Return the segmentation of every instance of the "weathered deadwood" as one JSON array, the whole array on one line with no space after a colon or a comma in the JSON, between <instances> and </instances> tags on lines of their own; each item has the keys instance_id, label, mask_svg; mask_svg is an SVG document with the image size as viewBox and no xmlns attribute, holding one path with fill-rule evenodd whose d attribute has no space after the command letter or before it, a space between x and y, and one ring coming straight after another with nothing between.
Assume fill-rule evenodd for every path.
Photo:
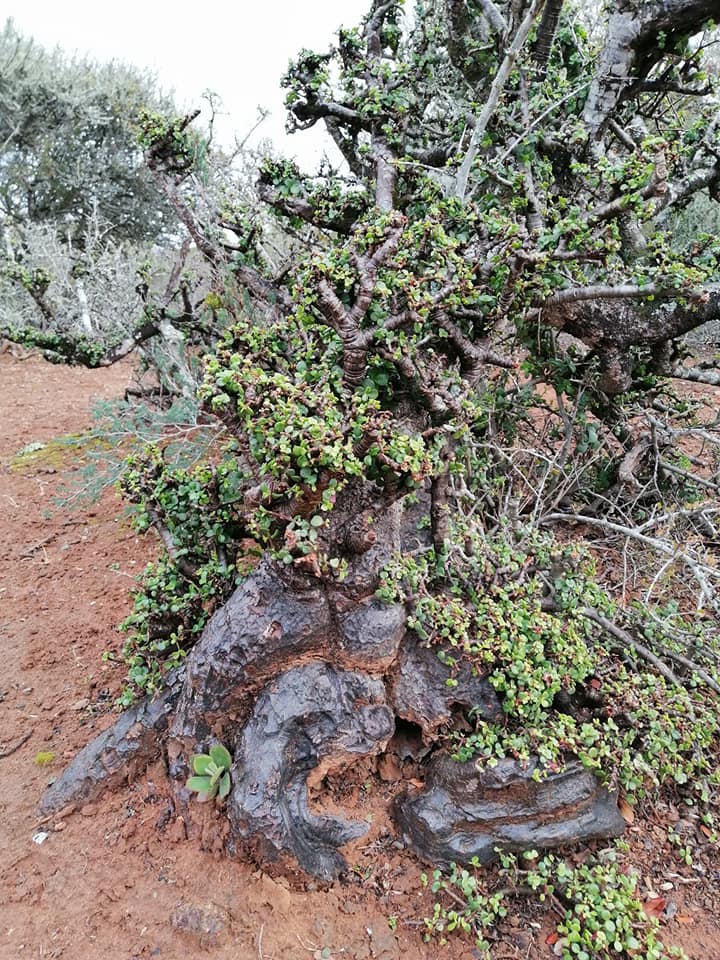
<instances>
[{"instance_id":1,"label":"weathered deadwood","mask_svg":"<svg viewBox=\"0 0 720 960\"><path fill-rule=\"evenodd\" d=\"M273 563L265 562L241 584L224 607L212 616L201 638L188 657L183 688L170 731L169 753L172 774L176 779L188 775L186 755L215 736L221 739L246 719L252 707L254 695L269 680L291 667L318 658L328 659L342 667L380 674L395 658L405 632L406 612L401 605L383 603L372 596L356 602L327 590L317 580L300 580L290 586Z\"/></svg>"},{"instance_id":2,"label":"weathered deadwood","mask_svg":"<svg viewBox=\"0 0 720 960\"><path fill-rule=\"evenodd\" d=\"M44 794L38 809L42 816L51 815L70 803L88 802L94 799L105 789L118 786L142 771L160 755L163 735L168 725L168 718L174 707L179 694L181 679L180 674L170 677L166 690L157 699L145 698L123 713L115 723L81 750Z\"/></svg>"},{"instance_id":3,"label":"weathered deadwood","mask_svg":"<svg viewBox=\"0 0 720 960\"><path fill-rule=\"evenodd\" d=\"M258 862L267 863L292 855L306 872L323 880L333 880L346 866L338 848L367 832L367 824L313 813L308 809L307 776L320 763L334 772L364 755L375 755L383 751L394 730L394 718L386 704L383 681L371 679L361 674L337 670L325 663L314 663L288 671L270 685L257 700L255 708L239 739L231 773L234 786L229 799L229 816L234 836L244 839Z\"/></svg>"},{"instance_id":4,"label":"weathered deadwood","mask_svg":"<svg viewBox=\"0 0 720 960\"><path fill-rule=\"evenodd\" d=\"M632 347L641 346L657 349L664 343L684 335L704 323L715 318L720 308L720 287L709 287L692 302L684 303L674 300L648 303L628 298L604 298L600 294L596 299L572 300L577 291L563 291L549 301L543 313L547 323L580 340L595 351L601 364L600 388L609 394L617 394L628 390L632 383Z\"/></svg>"},{"instance_id":5,"label":"weathered deadwood","mask_svg":"<svg viewBox=\"0 0 720 960\"><path fill-rule=\"evenodd\" d=\"M624 0L611 10L606 37L584 110L583 118L593 140L599 135L608 119L622 100L632 95L647 76L653 65L663 58L665 44L658 43L660 32L677 31L689 36L698 31L717 13L716 0Z\"/></svg>"},{"instance_id":6,"label":"weathered deadwood","mask_svg":"<svg viewBox=\"0 0 720 960\"><path fill-rule=\"evenodd\" d=\"M356 600L316 580L289 577L267 560L244 581L227 604L211 618L203 634L162 698L137 704L77 756L43 798L40 811L47 816L70 803L93 800L104 787L120 785L157 757L165 743L178 802L185 804L190 797L185 786L190 754L205 749L216 737L234 750L228 849L286 872L296 869L329 881L345 868L340 848L363 833L365 826L309 809L308 776L316 783L363 757L381 755L392 738L396 716L420 726L428 753L435 748L439 728L450 721L456 708L478 710L486 719L498 719L502 712L496 693L484 678L474 676L468 663L451 668L439 661L436 648L426 648L406 632L406 610L400 605L386 604L371 595ZM592 775L576 766L536 784L531 770L507 760L485 773L437 754L430 759L428 785L422 792L402 795L395 815L404 838L422 856L441 864L477 856L488 860L497 845L513 849L615 835L623 828L611 795L601 789Z\"/></svg>"},{"instance_id":7,"label":"weathered deadwood","mask_svg":"<svg viewBox=\"0 0 720 960\"><path fill-rule=\"evenodd\" d=\"M425 742L431 742L435 738L438 728L450 721L454 708L459 707L468 711L472 709L480 716L488 720L498 720L502 715L502 709L496 692L486 679L474 675L469 662L463 661L453 671L439 660L436 649L423 645L410 635L403 645L396 677L393 684L391 699L397 716L420 726ZM448 680L454 681L454 685L448 686Z\"/></svg>"},{"instance_id":8,"label":"weathered deadwood","mask_svg":"<svg viewBox=\"0 0 720 960\"><path fill-rule=\"evenodd\" d=\"M171 676L169 688L156 700L145 698L120 716L116 723L83 749L41 800L41 814L48 814L72 802L86 802L98 796L105 788L116 786L137 774L158 757L166 743L171 775L181 791L190 772L188 758L218 738L230 744L253 709L255 698L268 681L310 660L329 659L344 669L359 669L379 677L394 661L405 633L406 611L401 605L383 603L373 596L354 602L314 581L300 580L289 585L272 563L264 562L241 584L225 606L214 614L181 670Z\"/></svg>"},{"instance_id":9,"label":"weathered deadwood","mask_svg":"<svg viewBox=\"0 0 720 960\"><path fill-rule=\"evenodd\" d=\"M438 866L449 866L452 862L467 863L475 856L482 864L493 860L496 848L519 851L534 848L548 848L584 840L614 837L622 834L625 824L617 808L615 795L600 785L594 776L577 763L570 763L563 772L549 775L538 782L531 777L537 765L534 760L524 764L511 759L500 760L495 767L478 769L474 762L457 762L441 751L431 759L425 788L420 791L412 789L399 796L395 804L395 819L404 841L422 859Z\"/></svg>"},{"instance_id":10,"label":"weathered deadwood","mask_svg":"<svg viewBox=\"0 0 720 960\"><path fill-rule=\"evenodd\" d=\"M317 584L301 592L288 590L272 564L263 562L238 588L225 605L212 616L187 660L183 688L170 732L171 744L171 773L176 778L187 774L186 763L182 760L179 769L172 761L215 735L222 738L224 731L216 727L219 722L226 729L245 718L252 707L251 692L263 683L267 676L277 674L295 662L318 655L329 648L335 635L335 627L326 594Z\"/></svg>"}]
</instances>

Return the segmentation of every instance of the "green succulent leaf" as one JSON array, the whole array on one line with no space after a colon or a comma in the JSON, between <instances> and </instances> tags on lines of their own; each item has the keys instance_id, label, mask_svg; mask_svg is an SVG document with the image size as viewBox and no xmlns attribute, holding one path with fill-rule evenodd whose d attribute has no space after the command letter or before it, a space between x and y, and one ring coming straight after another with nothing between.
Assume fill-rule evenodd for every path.
<instances>
[{"instance_id":1,"label":"green succulent leaf","mask_svg":"<svg viewBox=\"0 0 720 960\"><path fill-rule=\"evenodd\" d=\"M217 766L222 769L229 769L232 762L232 758L228 750L222 744L216 744L210 750L210 756Z\"/></svg>"},{"instance_id":2,"label":"green succulent leaf","mask_svg":"<svg viewBox=\"0 0 720 960\"><path fill-rule=\"evenodd\" d=\"M229 772L225 772L220 781L218 795L220 799L224 799L229 793L231 784Z\"/></svg>"},{"instance_id":3,"label":"green succulent leaf","mask_svg":"<svg viewBox=\"0 0 720 960\"><path fill-rule=\"evenodd\" d=\"M208 793L212 788L211 778L207 776L193 776L187 781L186 786L190 790L202 793Z\"/></svg>"},{"instance_id":4,"label":"green succulent leaf","mask_svg":"<svg viewBox=\"0 0 720 960\"><path fill-rule=\"evenodd\" d=\"M208 774L208 769L212 761L211 756L204 754L198 754L192 757L192 767L196 774L203 775Z\"/></svg>"}]
</instances>

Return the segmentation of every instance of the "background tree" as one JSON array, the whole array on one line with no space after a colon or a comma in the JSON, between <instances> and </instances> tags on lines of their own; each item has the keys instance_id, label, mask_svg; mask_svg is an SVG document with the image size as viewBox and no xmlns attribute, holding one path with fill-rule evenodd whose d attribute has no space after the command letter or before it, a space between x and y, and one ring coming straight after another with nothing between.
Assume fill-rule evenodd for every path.
<instances>
[{"instance_id":1,"label":"background tree","mask_svg":"<svg viewBox=\"0 0 720 960\"><path fill-rule=\"evenodd\" d=\"M261 167L258 192L299 245L279 269L241 207L226 206L219 217L185 201L195 155L188 119L148 118L143 133L149 164L218 282L207 307L236 323L206 364L201 398L227 428L227 448L194 472L169 470L159 449L135 460L124 482L145 526L155 526L169 550L140 593L126 654L134 683L160 696L142 701L82 753L45 796L44 810L93 793L107 772L118 778L166 743L178 804L185 804L190 755L219 737L234 753L228 809L232 844L265 859L289 857L324 879L344 869L339 849L362 827L308 810L306 776L392 749L396 720L413 724L415 769L426 787L398 794L395 819L409 844L435 862L492 856L494 848L540 844L623 829L605 785L620 784L630 797L671 784L711 817L718 774L714 620L718 610L716 562L717 435L713 425L673 417L677 404L656 373L674 362L675 339L717 315L718 240L710 235L673 243L667 219L702 190L714 197L718 178L716 102L702 64L703 32L714 4L686 1L611 4L602 46L596 49L570 3L543 8L542 0L418 4L408 24L398 0L376 0L359 29L343 29L328 54L302 51L284 78L291 128L324 124L350 170L304 175L292 162L270 159ZM560 527L579 524L628 544L647 609L623 609ZM468 818L469 798L510 785L526 805L486 824L481 810ZM552 828L534 798L533 769L550 798ZM568 781L586 799L565 809L558 799ZM665 737L662 719L671 699L678 733ZM660 589L670 569L675 573L674 608ZM703 455L690 462L684 442L703 437ZM248 542L263 556L248 573ZM220 227L236 237L229 250Z\"/></svg>"},{"instance_id":2,"label":"background tree","mask_svg":"<svg viewBox=\"0 0 720 960\"><path fill-rule=\"evenodd\" d=\"M194 394L195 382L183 345L183 335L171 319L188 322L189 287L177 287L189 250L182 247L176 217L147 168L138 139L139 114L148 108L172 111L172 100L160 92L153 76L118 63L100 65L84 59L70 59L58 50L50 52L21 36L8 20L0 36L0 230L2 234L0 293L3 309L2 336L44 349L47 357L94 366L113 362L154 338L162 342L152 363L171 392Z\"/></svg>"},{"instance_id":3,"label":"background tree","mask_svg":"<svg viewBox=\"0 0 720 960\"><path fill-rule=\"evenodd\" d=\"M95 218L109 225L116 239L152 241L175 227L173 217L148 172L137 144L136 123L141 110L149 108L172 110L172 101L159 91L154 76L115 62L103 65L82 59L70 59L59 50L49 52L18 33L9 19L0 34L0 209L5 224L52 223L71 232L74 240L80 244L85 231Z\"/></svg>"}]
</instances>

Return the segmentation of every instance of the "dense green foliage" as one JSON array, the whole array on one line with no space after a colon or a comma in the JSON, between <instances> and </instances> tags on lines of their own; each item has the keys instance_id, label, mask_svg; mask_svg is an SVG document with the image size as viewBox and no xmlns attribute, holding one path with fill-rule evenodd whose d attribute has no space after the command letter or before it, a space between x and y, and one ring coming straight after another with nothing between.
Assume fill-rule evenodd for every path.
<instances>
[{"instance_id":1,"label":"dense green foliage","mask_svg":"<svg viewBox=\"0 0 720 960\"><path fill-rule=\"evenodd\" d=\"M473 935L481 957L489 957L496 926L512 908L512 899L521 891L544 902L552 897L566 910L556 928L553 950L565 960L614 960L631 956L640 960L663 960L684 956L681 951L665 947L659 938L658 920L646 918L638 893L638 876L625 871L620 844L618 850L608 849L598 861L571 866L563 859L550 854L539 858L537 851L527 851L521 859L507 853L500 856L502 865L496 876L497 890L487 893L477 870L454 867L447 877L436 871L430 884L434 893L452 893L453 908L445 907L441 901L436 902L432 917L426 919L427 936L445 942L448 935L467 934Z\"/></svg>"},{"instance_id":2,"label":"dense green foliage","mask_svg":"<svg viewBox=\"0 0 720 960\"><path fill-rule=\"evenodd\" d=\"M499 692L505 717L501 723L471 717L471 726L452 734L448 744L457 758L491 766L504 757L539 760L536 777L562 768L568 757L576 757L606 783L619 784L631 803L668 788L690 805L697 804L709 825L715 822L720 771L717 752L720 730L715 700L706 693L697 675L686 690L632 661L627 647L599 628L593 613L621 620L624 614L597 583L595 567L581 545L559 543L533 529L505 529L488 541L466 533L462 552L456 549L450 561L429 551L420 557L403 557L384 571L380 596L409 601L412 611L410 625L420 638L433 646L449 668L448 685L454 685L453 671L465 660ZM649 611L654 627L645 627L645 641L661 651L675 628L681 637L690 637L690 626L668 610ZM695 623L695 634L711 659L720 652L713 634L713 618Z\"/></svg>"},{"instance_id":3,"label":"dense green foliage","mask_svg":"<svg viewBox=\"0 0 720 960\"><path fill-rule=\"evenodd\" d=\"M696 660L659 676L638 649L663 658L674 642L660 627L655 638L599 586L591 562L541 529L566 521L606 524L647 551L670 557L686 574L679 601L716 611L717 574L698 532L708 487L693 483L680 445L638 443L650 402L666 412L662 428L675 437L676 419L693 412L674 398L659 376L669 340L711 315L720 248L715 236L673 237L669 218L714 178L714 110L675 94L678 81L698 87L708 81L698 47L674 32L644 65L652 93L640 86L597 125L597 112L604 108L593 73L601 53L572 5L566 5L547 63L532 51L541 38L531 5L502 14L525 41L509 61L506 40L481 19L457 18L457 7L419 4L411 27L403 26L400 4L376 4L360 30L342 30L329 54L301 53L284 78L291 125L299 129L323 120L352 173L305 176L294 163L269 158L261 167L257 189L282 228L304 239L278 277L270 270L266 230L226 196L221 221L239 238L231 250L218 243L217 224L188 205L182 217L216 277L205 306L232 329L206 362L200 399L234 439L213 465L187 474L166 468L159 453L135 461L124 487L173 549L151 572L130 624L137 631L126 650L138 688L155 689L160 670L174 663L236 581L239 544L252 542L298 572L341 583L352 561L347 524L366 529L407 494L430 495L431 546L395 558L385 570L381 595L408 603L414 630L452 664L470 657L503 698L505 725L477 721L452 747L460 758L539 755L548 770L571 754L632 796L669 783L707 804L716 773L717 722ZM207 162L188 120L145 117L142 144L175 205L181 204L193 165ZM674 512L686 516L694 533L683 548L649 537ZM677 727L665 732L661 719L673 698L680 716ZM657 592L660 575L653 566L637 583ZM699 646L717 656L708 628ZM602 626L606 618L621 625L619 635Z\"/></svg>"},{"instance_id":4,"label":"dense green foliage","mask_svg":"<svg viewBox=\"0 0 720 960\"><path fill-rule=\"evenodd\" d=\"M49 52L18 33L9 20L0 33L0 92L3 108L0 112L0 213L3 223L20 224L50 222L63 232L70 231L79 245L88 223L97 216L111 225L115 238L153 241L175 221L145 166L137 142L136 124L140 110L152 106L172 110L171 101L159 93L154 78L130 67L115 63L104 65L67 57L58 51Z\"/></svg>"},{"instance_id":5,"label":"dense green foliage","mask_svg":"<svg viewBox=\"0 0 720 960\"><path fill-rule=\"evenodd\" d=\"M137 593L133 611L122 625L129 635L121 654L128 667L128 686L121 701L126 704L132 701L134 691L155 692L162 687L162 672L177 666L197 638L212 611L227 598L251 560L253 546L242 542L242 527L238 525L237 504L241 478L230 445L217 467L205 462L189 467L167 465L160 448L152 447L128 460L121 484L126 499L139 505L134 520L140 532L146 530L162 515L170 539L171 550L149 565L142 577L142 589Z\"/></svg>"}]
</instances>

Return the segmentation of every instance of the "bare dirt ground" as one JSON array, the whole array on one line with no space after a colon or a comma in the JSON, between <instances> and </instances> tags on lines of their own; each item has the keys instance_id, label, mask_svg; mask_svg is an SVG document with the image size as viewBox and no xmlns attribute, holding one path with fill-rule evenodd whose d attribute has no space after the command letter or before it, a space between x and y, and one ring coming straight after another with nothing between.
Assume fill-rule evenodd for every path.
<instances>
[{"instance_id":1,"label":"bare dirt ground","mask_svg":"<svg viewBox=\"0 0 720 960\"><path fill-rule=\"evenodd\" d=\"M122 515L122 506L110 490L93 506L73 511L55 504L65 473L82 469L81 449L59 465L47 456L16 459L21 449L87 428L91 398L121 396L130 372L127 366L95 371L55 367L34 356L23 360L0 354L0 717L0 959L130 960L155 956L167 960L208 955L219 960L296 960L470 958L475 954L470 943L424 944L420 933L431 902L420 886L421 865L393 845L394 838L359 782L351 804L376 819L365 842L356 851L350 880L326 890L294 887L220 855L211 813L203 837L188 839L184 823L169 806L162 764L100 801L41 824L35 808L46 784L83 745L113 721L112 704L122 685L123 667L102 661L102 651L119 647L117 625L129 611L132 580L157 548L150 537L139 539ZM665 942L682 944L691 960L720 960L720 928L717 924L719 865L709 854L694 868L678 865L666 842L668 810L659 810L655 821L632 824L628 837L641 872L643 897L663 916ZM545 942L550 925L530 911L510 918L496 955L500 960L553 958L552 946Z\"/></svg>"}]
</instances>

